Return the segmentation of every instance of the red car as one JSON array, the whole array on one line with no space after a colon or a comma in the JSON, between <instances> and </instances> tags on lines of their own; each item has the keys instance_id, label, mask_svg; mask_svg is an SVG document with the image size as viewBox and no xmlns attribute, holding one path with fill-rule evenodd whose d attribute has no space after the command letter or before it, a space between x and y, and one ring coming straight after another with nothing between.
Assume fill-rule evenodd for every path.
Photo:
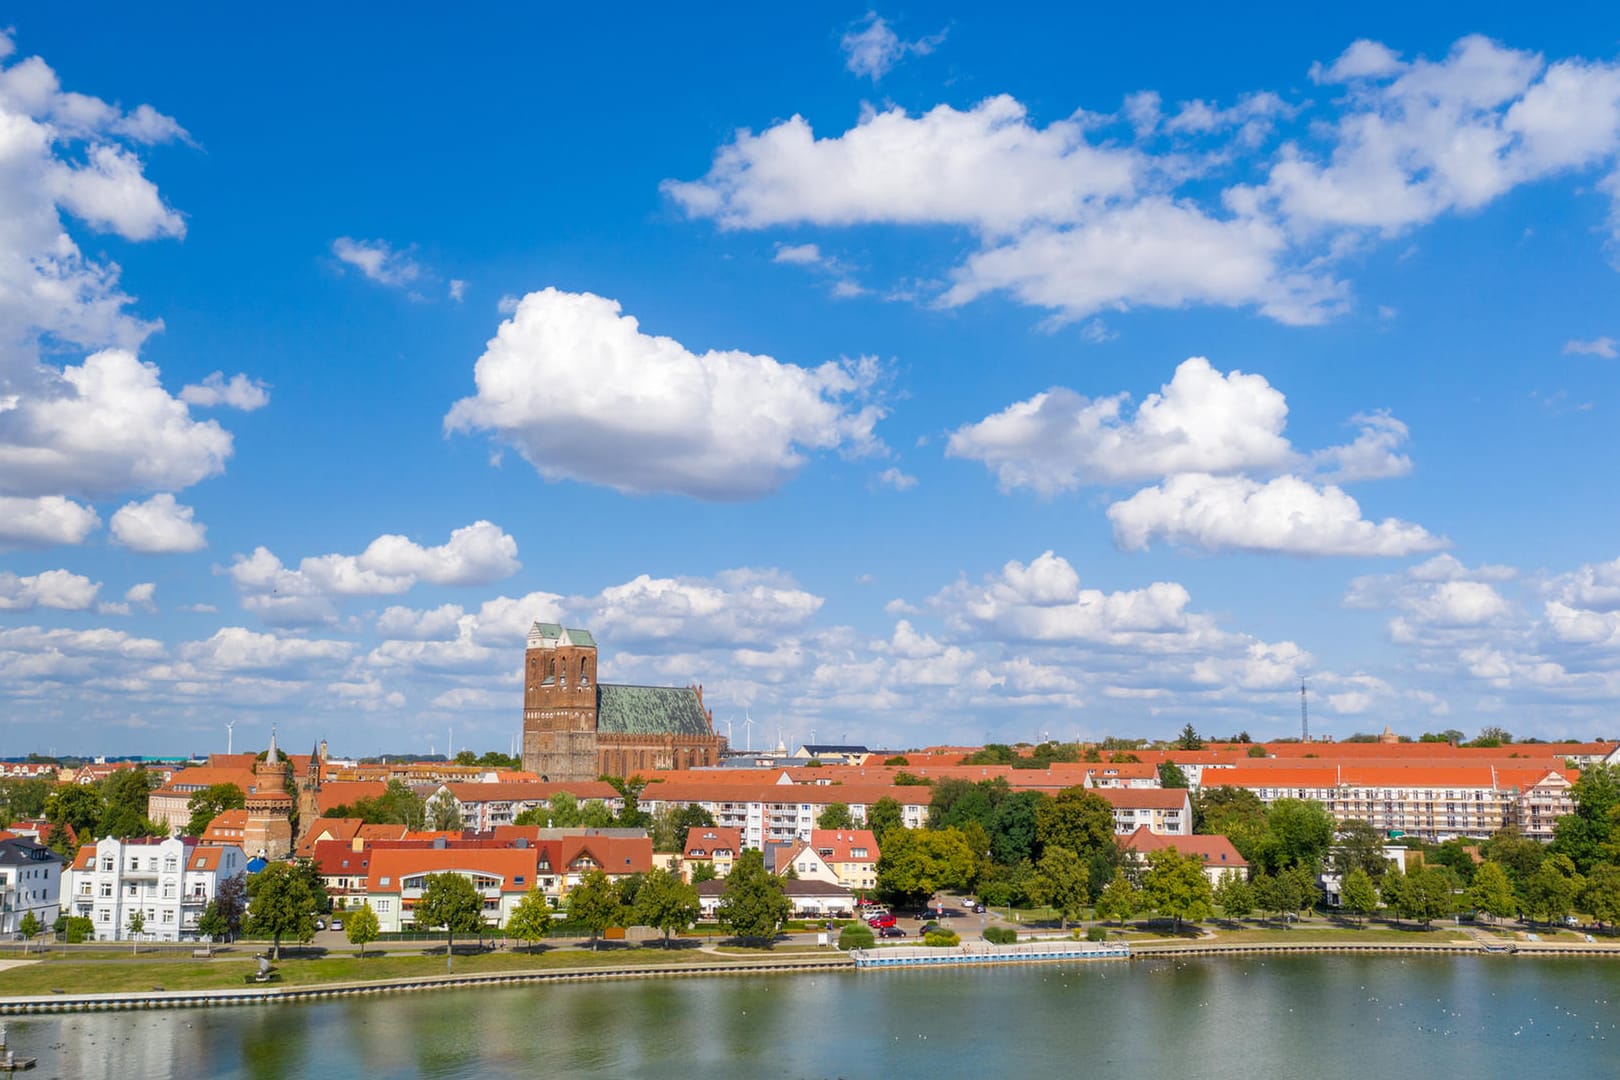
<instances>
[{"instance_id":1,"label":"red car","mask_svg":"<svg viewBox=\"0 0 1620 1080\"><path fill-rule=\"evenodd\" d=\"M886 914L882 915L878 915L868 919L868 926L879 929L896 926L897 918L892 914Z\"/></svg>"}]
</instances>

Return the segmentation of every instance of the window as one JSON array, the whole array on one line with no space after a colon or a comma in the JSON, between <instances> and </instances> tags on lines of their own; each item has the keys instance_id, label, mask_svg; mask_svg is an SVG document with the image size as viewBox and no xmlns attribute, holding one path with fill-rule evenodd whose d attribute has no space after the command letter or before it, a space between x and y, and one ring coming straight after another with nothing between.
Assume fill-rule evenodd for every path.
<instances>
[{"instance_id":1,"label":"window","mask_svg":"<svg viewBox=\"0 0 1620 1080\"><path fill-rule=\"evenodd\" d=\"M99 896L109 898L113 895L112 888L112 883L104 880L100 885Z\"/></svg>"},{"instance_id":2,"label":"window","mask_svg":"<svg viewBox=\"0 0 1620 1080\"><path fill-rule=\"evenodd\" d=\"M375 910L379 913L385 914L391 912L391 900L379 898L374 903Z\"/></svg>"}]
</instances>

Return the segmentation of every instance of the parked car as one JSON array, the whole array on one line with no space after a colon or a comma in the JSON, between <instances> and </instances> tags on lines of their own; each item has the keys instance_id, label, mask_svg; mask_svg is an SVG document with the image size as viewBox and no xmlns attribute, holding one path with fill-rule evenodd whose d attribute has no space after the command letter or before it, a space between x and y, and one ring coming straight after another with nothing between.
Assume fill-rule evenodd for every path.
<instances>
[{"instance_id":1,"label":"parked car","mask_svg":"<svg viewBox=\"0 0 1620 1080\"><path fill-rule=\"evenodd\" d=\"M891 914L885 914L872 917L868 919L868 925L874 928L880 928L892 927L896 925L897 921L896 917Z\"/></svg>"},{"instance_id":2,"label":"parked car","mask_svg":"<svg viewBox=\"0 0 1620 1080\"><path fill-rule=\"evenodd\" d=\"M920 926L917 933L920 938L931 932L939 931L943 929L938 922L930 921Z\"/></svg>"},{"instance_id":3,"label":"parked car","mask_svg":"<svg viewBox=\"0 0 1620 1080\"><path fill-rule=\"evenodd\" d=\"M973 910L976 914L985 914L987 910L986 906L982 903L978 903L974 905Z\"/></svg>"},{"instance_id":4,"label":"parked car","mask_svg":"<svg viewBox=\"0 0 1620 1080\"><path fill-rule=\"evenodd\" d=\"M325 920L321 918L316 918L315 925L316 930L322 931L326 929L327 925Z\"/></svg>"},{"instance_id":5,"label":"parked car","mask_svg":"<svg viewBox=\"0 0 1620 1080\"><path fill-rule=\"evenodd\" d=\"M879 927L877 935L881 938L902 938L906 936L906 932L901 928L895 925Z\"/></svg>"},{"instance_id":6,"label":"parked car","mask_svg":"<svg viewBox=\"0 0 1620 1080\"><path fill-rule=\"evenodd\" d=\"M330 928L335 931L340 931L344 929L344 922L339 918L331 919Z\"/></svg>"}]
</instances>

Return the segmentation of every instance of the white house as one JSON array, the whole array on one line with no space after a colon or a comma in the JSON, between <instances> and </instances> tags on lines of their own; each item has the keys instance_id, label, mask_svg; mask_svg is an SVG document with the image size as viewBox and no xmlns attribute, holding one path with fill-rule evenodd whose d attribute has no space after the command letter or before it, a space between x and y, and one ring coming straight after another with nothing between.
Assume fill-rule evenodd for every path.
<instances>
[{"instance_id":1,"label":"white house","mask_svg":"<svg viewBox=\"0 0 1620 1080\"><path fill-rule=\"evenodd\" d=\"M172 837L127 839L105 838L81 849L66 877L62 903L71 915L91 918L96 941L128 939L131 915L140 911L143 920L142 939L174 942L197 937L197 922L223 881L246 872L247 860L241 848L233 845L204 845L191 838Z\"/></svg>"},{"instance_id":2,"label":"white house","mask_svg":"<svg viewBox=\"0 0 1620 1080\"><path fill-rule=\"evenodd\" d=\"M31 911L42 929L50 927L57 917L59 910L63 859L48 848L23 838L0 841L0 933L8 936L19 931L23 920Z\"/></svg>"}]
</instances>

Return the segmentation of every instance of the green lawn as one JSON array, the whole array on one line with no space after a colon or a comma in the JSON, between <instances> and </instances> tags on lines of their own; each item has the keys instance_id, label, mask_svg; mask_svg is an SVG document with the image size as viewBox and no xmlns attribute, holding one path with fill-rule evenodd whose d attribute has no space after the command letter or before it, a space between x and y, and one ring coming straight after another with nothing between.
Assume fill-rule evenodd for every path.
<instances>
[{"instance_id":1,"label":"green lawn","mask_svg":"<svg viewBox=\"0 0 1620 1080\"><path fill-rule=\"evenodd\" d=\"M251 957L226 959L164 962L134 959L122 961L85 962L77 958L48 961L9 968L0 977L0 994L7 996L47 994L58 988L69 993L242 988L245 976L256 969ZM596 951L569 949L534 952L497 952L454 957L455 975L584 967L650 966L716 962L716 956L691 949L619 947ZM285 959L276 965L280 986L302 986L336 982L419 977L446 974L444 955L405 955L377 953L362 959L352 955Z\"/></svg>"},{"instance_id":2,"label":"green lawn","mask_svg":"<svg viewBox=\"0 0 1620 1080\"><path fill-rule=\"evenodd\" d=\"M1303 944L1322 943L1414 944L1435 944L1467 939L1456 927L1437 925L1430 930L1397 928L1380 925L1370 925L1360 929L1313 923L1295 926L1288 930L1251 927L1235 930L1214 927L1217 943L1256 943Z\"/></svg>"}]
</instances>

